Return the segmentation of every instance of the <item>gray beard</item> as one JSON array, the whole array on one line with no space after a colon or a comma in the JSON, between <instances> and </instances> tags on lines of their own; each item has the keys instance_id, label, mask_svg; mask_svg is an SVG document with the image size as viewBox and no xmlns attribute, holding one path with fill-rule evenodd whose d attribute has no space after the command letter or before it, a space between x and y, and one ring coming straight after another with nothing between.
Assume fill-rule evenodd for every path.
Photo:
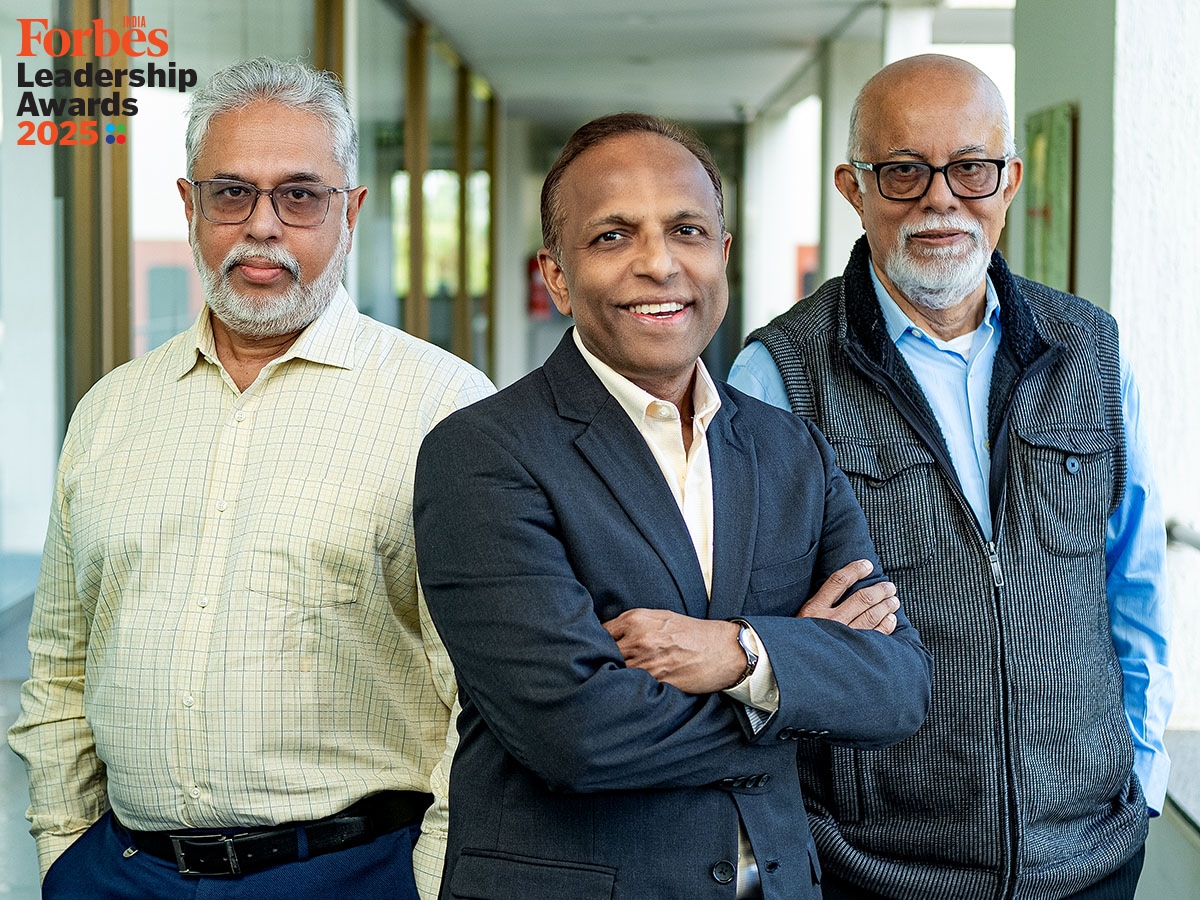
<instances>
[{"instance_id":1,"label":"gray beard","mask_svg":"<svg viewBox=\"0 0 1200 900\"><path fill-rule=\"evenodd\" d=\"M931 310L946 310L960 303L983 282L990 260L990 254L981 229L975 223L955 217L932 217L914 226L905 226L900 231L897 249L884 260L884 270L891 283L912 303ZM909 249L908 238L914 233L939 228L953 228L970 234L974 242L966 255L952 248L924 251L916 255Z\"/></svg>"},{"instance_id":2,"label":"gray beard","mask_svg":"<svg viewBox=\"0 0 1200 900\"><path fill-rule=\"evenodd\" d=\"M193 255L211 314L235 334L252 339L262 339L299 332L322 314L331 302L341 284L350 232L348 224L343 218L338 245L325 268L315 280L308 284L302 283L299 261L291 253L271 245L243 242L231 249L217 271L207 266L199 251L195 235L196 221L194 217L190 232ZM261 258L286 269L292 275L292 282L282 294L265 298L249 297L239 293L231 286L228 276L234 266L248 258Z\"/></svg>"}]
</instances>

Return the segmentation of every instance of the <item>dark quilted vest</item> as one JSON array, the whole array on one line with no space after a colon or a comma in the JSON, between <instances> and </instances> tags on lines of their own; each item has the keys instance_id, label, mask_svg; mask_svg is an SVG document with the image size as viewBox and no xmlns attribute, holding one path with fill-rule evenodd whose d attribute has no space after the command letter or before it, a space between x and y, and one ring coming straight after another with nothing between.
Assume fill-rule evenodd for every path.
<instances>
[{"instance_id":1,"label":"dark quilted vest","mask_svg":"<svg viewBox=\"0 0 1200 900\"><path fill-rule=\"evenodd\" d=\"M800 749L800 773L823 866L875 892L913 900L1001 898L1052 900L1080 890L1122 865L1146 839L1148 815L1132 769L1133 751L1122 703L1122 675L1111 641L1105 582L1105 524L1124 492L1125 463L1116 323L1109 315L1079 298L1012 275L998 252L989 271L1000 298L1002 334L989 401L994 543L987 542L958 486L940 431L910 371L888 336L869 273L865 238L856 247L845 273L748 338L765 343L783 375L793 410L814 420L832 444L866 514L880 559L934 659L933 706L918 734L887 751L856 751L814 742Z\"/></svg>"}]
</instances>

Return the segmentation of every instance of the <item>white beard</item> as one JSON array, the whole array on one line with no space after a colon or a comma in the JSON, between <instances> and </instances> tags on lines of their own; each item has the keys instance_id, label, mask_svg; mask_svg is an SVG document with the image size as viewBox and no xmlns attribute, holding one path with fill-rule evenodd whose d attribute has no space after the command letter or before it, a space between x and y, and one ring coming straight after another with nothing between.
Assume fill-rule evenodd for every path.
<instances>
[{"instance_id":1,"label":"white beard","mask_svg":"<svg viewBox=\"0 0 1200 900\"><path fill-rule=\"evenodd\" d=\"M894 286L914 304L933 310L945 310L960 303L983 282L990 260L990 253L982 230L976 222L956 216L930 216L917 224L903 226L898 235L898 247L883 261L885 273ZM953 247L923 249L914 254L908 239L917 232L947 229L964 232L971 237L971 245L965 250Z\"/></svg>"},{"instance_id":2,"label":"white beard","mask_svg":"<svg viewBox=\"0 0 1200 900\"><path fill-rule=\"evenodd\" d=\"M223 260L218 271L209 267L201 256L196 238L196 217L193 218L190 234L193 256L210 310L217 319L234 333L247 338L262 339L298 332L320 316L331 302L341 284L350 236L348 223L343 217L338 245L325 268L316 279L306 285L301 282L300 263L292 253L272 245L243 242L232 248ZM282 294L266 298L249 297L237 292L228 279L234 265L251 258L261 259L286 269L292 275L292 282Z\"/></svg>"}]
</instances>

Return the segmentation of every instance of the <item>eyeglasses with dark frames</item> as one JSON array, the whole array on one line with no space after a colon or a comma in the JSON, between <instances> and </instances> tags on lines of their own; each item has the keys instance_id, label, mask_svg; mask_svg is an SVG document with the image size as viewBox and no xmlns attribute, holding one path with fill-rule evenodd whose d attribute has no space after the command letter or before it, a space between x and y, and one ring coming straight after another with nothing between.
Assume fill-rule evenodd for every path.
<instances>
[{"instance_id":1,"label":"eyeglasses with dark frames","mask_svg":"<svg viewBox=\"0 0 1200 900\"><path fill-rule=\"evenodd\" d=\"M276 215L283 224L294 227L315 227L324 223L330 210L332 194L348 193L354 188L336 188L321 184L301 182L281 184L270 190L260 189L253 184L231 179L215 179L196 181L187 180L197 191L201 213L205 219L215 224L240 224L250 219L261 196L268 196Z\"/></svg>"},{"instance_id":2,"label":"eyeglasses with dark frames","mask_svg":"<svg viewBox=\"0 0 1200 900\"><path fill-rule=\"evenodd\" d=\"M875 172L879 193L885 199L896 201L914 201L923 198L928 191L936 174L943 174L951 193L961 199L984 199L993 195L999 190L1002 172L1009 160L1005 159L960 159L939 167L917 161L899 161L872 163L851 160L850 164L857 169Z\"/></svg>"}]
</instances>

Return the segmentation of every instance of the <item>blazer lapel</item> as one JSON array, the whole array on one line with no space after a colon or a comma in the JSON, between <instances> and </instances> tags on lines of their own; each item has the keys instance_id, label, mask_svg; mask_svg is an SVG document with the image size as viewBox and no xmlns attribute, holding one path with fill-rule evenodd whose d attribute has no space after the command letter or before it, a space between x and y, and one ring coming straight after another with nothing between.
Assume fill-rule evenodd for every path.
<instances>
[{"instance_id":1,"label":"blazer lapel","mask_svg":"<svg viewBox=\"0 0 1200 900\"><path fill-rule=\"evenodd\" d=\"M560 415L586 424L574 443L648 544L655 550L676 583L686 614L706 619L708 599L700 567L683 517L651 451L630 418L581 358L569 330L542 369L552 389Z\"/></svg>"},{"instance_id":2,"label":"blazer lapel","mask_svg":"<svg viewBox=\"0 0 1200 900\"><path fill-rule=\"evenodd\" d=\"M757 532L758 510L757 467L750 437L742 441L735 421L737 406L719 385L722 407L707 430L714 494L714 565L709 617L728 618L742 614L748 590L753 550Z\"/></svg>"}]
</instances>

